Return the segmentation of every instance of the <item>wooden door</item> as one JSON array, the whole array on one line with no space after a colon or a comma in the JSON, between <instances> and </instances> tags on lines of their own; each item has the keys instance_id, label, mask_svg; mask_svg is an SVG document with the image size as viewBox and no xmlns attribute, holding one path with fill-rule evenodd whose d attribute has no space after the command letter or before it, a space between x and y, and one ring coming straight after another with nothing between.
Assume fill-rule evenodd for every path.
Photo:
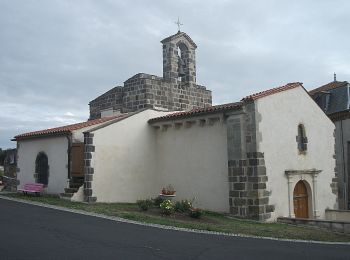
<instances>
[{"instance_id":1,"label":"wooden door","mask_svg":"<svg viewBox=\"0 0 350 260\"><path fill-rule=\"evenodd\" d=\"M307 189L303 181L299 181L296 185L294 189L293 195L294 209L294 213L296 218L309 218L308 199Z\"/></svg>"},{"instance_id":2,"label":"wooden door","mask_svg":"<svg viewBox=\"0 0 350 260\"><path fill-rule=\"evenodd\" d=\"M84 143L74 143L72 144L71 155L71 176L74 177L83 177L84 175Z\"/></svg>"}]
</instances>

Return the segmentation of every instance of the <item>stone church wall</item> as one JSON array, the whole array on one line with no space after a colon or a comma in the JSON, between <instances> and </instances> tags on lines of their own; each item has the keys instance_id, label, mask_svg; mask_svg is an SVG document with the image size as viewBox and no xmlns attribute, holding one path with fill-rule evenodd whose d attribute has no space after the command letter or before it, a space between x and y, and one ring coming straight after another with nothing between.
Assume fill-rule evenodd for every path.
<instances>
[{"instance_id":1,"label":"stone church wall","mask_svg":"<svg viewBox=\"0 0 350 260\"><path fill-rule=\"evenodd\" d=\"M154 197L159 194L160 181L156 171L155 142L154 129L146 122L151 118L165 115L168 113L151 110L144 110L115 123L85 133L85 144L90 147L87 149L86 160L90 161L86 164L85 171L85 188L84 193L86 201L109 202L134 202L139 199Z\"/></svg>"},{"instance_id":2,"label":"stone church wall","mask_svg":"<svg viewBox=\"0 0 350 260\"><path fill-rule=\"evenodd\" d=\"M256 104L257 112L260 118L257 124L260 134L257 140L258 151L263 151L266 168L266 173L268 178L267 189L270 193L270 203L275 206L275 212L272 216L271 220L275 220L278 216L289 216L294 214L293 201L293 191L296 184L299 180L303 180L309 188L309 217L324 218L325 210L327 207L333 209L337 207L336 196L333 192L332 187L332 182L335 177L334 140L333 134L334 128L333 124L317 105L301 87L289 90L256 100ZM306 154L299 154L298 145L296 139L299 124L304 124L306 136L308 140ZM287 178L286 172L295 174L289 179ZM319 170L322 172L316 174L313 173Z\"/></svg>"},{"instance_id":3,"label":"stone church wall","mask_svg":"<svg viewBox=\"0 0 350 260\"><path fill-rule=\"evenodd\" d=\"M90 102L90 119L99 118L103 109L112 108L115 110L121 109L123 111L135 111L146 108L158 108L172 111L187 110L211 106L212 102L211 92L202 86L193 84L177 82L170 82L163 80L163 78L148 74L140 73L125 81L124 87L117 87Z\"/></svg>"}]
</instances>

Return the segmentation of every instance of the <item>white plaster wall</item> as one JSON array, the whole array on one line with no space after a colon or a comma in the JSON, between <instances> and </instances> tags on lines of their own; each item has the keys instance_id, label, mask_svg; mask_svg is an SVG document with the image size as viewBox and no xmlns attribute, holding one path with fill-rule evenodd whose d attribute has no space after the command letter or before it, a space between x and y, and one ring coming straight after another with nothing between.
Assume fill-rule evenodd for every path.
<instances>
[{"instance_id":1,"label":"white plaster wall","mask_svg":"<svg viewBox=\"0 0 350 260\"><path fill-rule=\"evenodd\" d=\"M68 171L67 167L68 159L67 151L68 147L68 141L66 137L59 136L61 137L34 138L36 139L18 141L18 167L21 171L17 173L17 177L20 182L19 187L23 187L24 183L31 183L35 182L34 176L35 170L35 161L39 152L45 152L48 158L49 172L48 185L46 189L46 193L62 193L67 186L67 181Z\"/></svg>"},{"instance_id":2,"label":"white plaster wall","mask_svg":"<svg viewBox=\"0 0 350 260\"><path fill-rule=\"evenodd\" d=\"M279 93L256 100L257 109L260 114L261 118L257 117L258 125L258 130L261 134L257 151L264 152L268 180L267 189L271 191L270 204L274 204L276 208L272 220L280 216L288 216L289 212L288 205L288 189L287 178L285 175L285 170L304 170L313 169L322 170L317 179L318 185L317 189L318 195L318 207L321 219L325 217L325 209L328 208L332 209L337 207L336 202L336 197L332 192L330 185L334 176L335 159L333 159L334 149L334 136L333 138L334 125L305 91L301 87ZM296 137L298 134L298 126L300 123L304 125L308 142L306 155L299 155L297 147ZM309 183L311 187L313 183Z\"/></svg>"},{"instance_id":3,"label":"white plaster wall","mask_svg":"<svg viewBox=\"0 0 350 260\"><path fill-rule=\"evenodd\" d=\"M161 177L161 186L158 186L158 193L162 187L170 184L176 189L176 200L196 198L194 202L195 206L210 210L222 212L229 212L229 206L228 200L229 196L229 190L227 168L227 138L226 125L221 121L211 125L207 124L201 127L198 123L190 127L182 126L177 129L173 127L169 128L165 131L161 129L157 130L157 171Z\"/></svg>"},{"instance_id":4,"label":"white plaster wall","mask_svg":"<svg viewBox=\"0 0 350 260\"><path fill-rule=\"evenodd\" d=\"M134 202L139 199L154 197L157 193L160 186L159 176L156 171L155 140L155 130L146 122L151 118L162 116L170 112L160 112L152 110L146 110L132 116L110 125L92 132L94 134L93 143L95 150L91 163L94 170L92 185L93 192L92 196L96 196L98 202Z\"/></svg>"}]
</instances>

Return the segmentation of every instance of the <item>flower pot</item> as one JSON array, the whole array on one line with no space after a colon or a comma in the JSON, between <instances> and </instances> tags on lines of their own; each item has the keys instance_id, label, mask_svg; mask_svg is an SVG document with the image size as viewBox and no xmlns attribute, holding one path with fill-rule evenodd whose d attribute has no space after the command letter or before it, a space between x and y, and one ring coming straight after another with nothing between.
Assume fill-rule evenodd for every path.
<instances>
[{"instance_id":1,"label":"flower pot","mask_svg":"<svg viewBox=\"0 0 350 260\"><path fill-rule=\"evenodd\" d=\"M169 195L163 194L159 194L159 198L160 197L165 200L167 199L168 200L172 200L176 195L175 194Z\"/></svg>"}]
</instances>

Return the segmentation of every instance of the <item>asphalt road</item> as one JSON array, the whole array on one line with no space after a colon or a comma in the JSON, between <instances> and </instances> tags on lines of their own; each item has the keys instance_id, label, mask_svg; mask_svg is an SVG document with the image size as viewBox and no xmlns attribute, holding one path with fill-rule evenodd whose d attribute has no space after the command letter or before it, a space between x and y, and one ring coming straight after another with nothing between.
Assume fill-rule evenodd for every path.
<instances>
[{"instance_id":1,"label":"asphalt road","mask_svg":"<svg viewBox=\"0 0 350 260\"><path fill-rule=\"evenodd\" d=\"M0 199L0 259L97 259L101 260L108 259L270 259L333 259L350 259L350 245L332 245L305 243L285 242L259 239L232 237L192 233L161 229L119 222L31 205Z\"/></svg>"}]
</instances>

